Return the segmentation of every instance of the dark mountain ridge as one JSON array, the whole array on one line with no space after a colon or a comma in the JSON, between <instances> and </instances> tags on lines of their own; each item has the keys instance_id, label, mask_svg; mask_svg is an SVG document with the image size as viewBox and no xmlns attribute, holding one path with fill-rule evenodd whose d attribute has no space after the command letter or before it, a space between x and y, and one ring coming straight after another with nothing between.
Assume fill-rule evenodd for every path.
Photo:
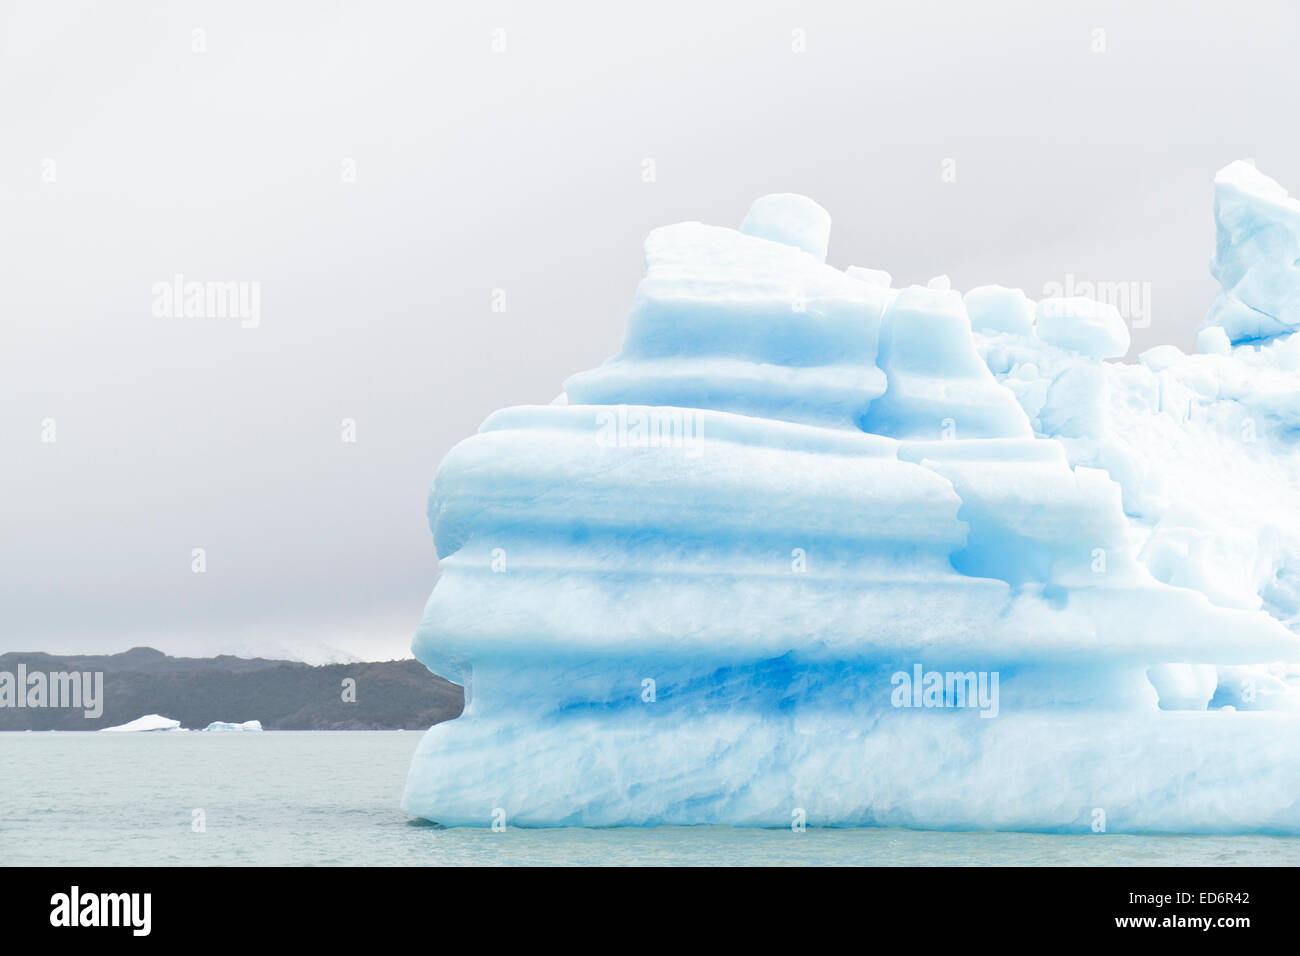
<instances>
[{"instance_id":1,"label":"dark mountain ridge","mask_svg":"<svg viewBox=\"0 0 1300 956\"><path fill-rule=\"evenodd\" d=\"M112 655L54 655L41 652L12 652L0 654L0 681L9 673L14 689L21 664L28 674L103 674L103 711L99 717L86 717L83 708L0 706L0 731L49 730L84 731L119 725L146 714L158 714L181 721L183 727L201 729L212 722L259 720L266 730L337 730L424 729L459 715L463 707L463 688L435 675L415 659L315 666L299 662L223 655L211 658L177 658L145 646ZM354 680L355 700L348 700L344 683Z\"/></svg>"}]
</instances>

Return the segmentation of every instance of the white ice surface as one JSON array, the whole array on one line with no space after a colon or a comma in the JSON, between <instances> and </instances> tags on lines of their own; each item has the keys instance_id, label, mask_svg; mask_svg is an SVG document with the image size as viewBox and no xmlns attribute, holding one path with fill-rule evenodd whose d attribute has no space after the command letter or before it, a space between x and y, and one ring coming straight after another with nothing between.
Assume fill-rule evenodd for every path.
<instances>
[{"instance_id":1,"label":"white ice surface","mask_svg":"<svg viewBox=\"0 0 1300 956\"><path fill-rule=\"evenodd\" d=\"M182 730L180 721L168 718L155 714L150 714L135 719L125 724L106 728L102 728L101 732L137 732L170 731Z\"/></svg>"}]
</instances>

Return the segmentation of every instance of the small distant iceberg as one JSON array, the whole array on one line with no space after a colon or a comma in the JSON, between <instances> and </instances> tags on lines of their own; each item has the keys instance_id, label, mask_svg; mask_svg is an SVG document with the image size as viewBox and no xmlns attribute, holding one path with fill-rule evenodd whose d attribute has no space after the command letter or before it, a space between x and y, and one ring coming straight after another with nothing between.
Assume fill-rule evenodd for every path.
<instances>
[{"instance_id":1,"label":"small distant iceberg","mask_svg":"<svg viewBox=\"0 0 1300 956\"><path fill-rule=\"evenodd\" d=\"M240 723L215 721L204 727L204 732L261 732L263 728L259 720L251 720Z\"/></svg>"},{"instance_id":2,"label":"small distant iceberg","mask_svg":"<svg viewBox=\"0 0 1300 956\"><path fill-rule=\"evenodd\" d=\"M142 716L125 724L112 727L102 728L101 732L143 732L166 731L178 731L183 730L179 721L156 714Z\"/></svg>"}]
</instances>

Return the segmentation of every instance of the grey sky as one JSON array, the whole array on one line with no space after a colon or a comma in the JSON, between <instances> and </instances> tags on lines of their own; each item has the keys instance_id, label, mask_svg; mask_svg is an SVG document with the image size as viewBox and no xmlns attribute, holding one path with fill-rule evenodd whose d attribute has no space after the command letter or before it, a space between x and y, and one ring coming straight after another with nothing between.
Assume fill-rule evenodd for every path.
<instances>
[{"instance_id":1,"label":"grey sky","mask_svg":"<svg viewBox=\"0 0 1300 956\"><path fill-rule=\"evenodd\" d=\"M173 652L404 656L436 569L423 509L438 460L496 407L551 400L565 377L617 351L650 227L687 218L737 226L753 197L778 190L810 194L833 215L830 263L890 269L899 285L947 272L958 290L996 281L1035 295L1064 278L1150 282L1153 325L1134 333L1134 352L1168 341L1188 349L1213 294L1211 177L1239 156L1300 190L1300 14L1294 2L1219 4L864 3L90 3L2 1L0 5L0 389L0 649L115 650L146 642ZM237 319L156 318L151 289L174 277L261 283L261 324L243 329ZM192 548L206 549L207 573L191 573ZM341 419L356 420L356 443L341 442ZM491 311L494 288L505 289L506 312ZM493 53L493 29L505 29L505 53ZM41 441L44 420L54 419L57 441ZM643 160L655 161L656 182L643 182ZM794 30L804 30L806 53L793 52ZM956 182L940 176L947 158L955 160Z\"/></svg>"}]
</instances>

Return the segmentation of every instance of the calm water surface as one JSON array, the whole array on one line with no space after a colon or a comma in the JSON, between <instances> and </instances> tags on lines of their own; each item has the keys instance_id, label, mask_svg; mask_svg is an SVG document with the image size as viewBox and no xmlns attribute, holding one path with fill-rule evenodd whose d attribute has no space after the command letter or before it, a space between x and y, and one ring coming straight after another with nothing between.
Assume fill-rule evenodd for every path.
<instances>
[{"instance_id":1,"label":"calm water surface","mask_svg":"<svg viewBox=\"0 0 1300 956\"><path fill-rule=\"evenodd\" d=\"M408 818L398 807L408 765L421 735L415 732L221 733L150 734L0 733L0 863L11 865L266 865L661 864L1158 865L1300 865L1300 837L1236 836L1045 835L990 832L930 832L893 829L817 830L804 831L689 827L523 830L444 829ZM207 832L192 832L193 810L203 809Z\"/></svg>"}]
</instances>

